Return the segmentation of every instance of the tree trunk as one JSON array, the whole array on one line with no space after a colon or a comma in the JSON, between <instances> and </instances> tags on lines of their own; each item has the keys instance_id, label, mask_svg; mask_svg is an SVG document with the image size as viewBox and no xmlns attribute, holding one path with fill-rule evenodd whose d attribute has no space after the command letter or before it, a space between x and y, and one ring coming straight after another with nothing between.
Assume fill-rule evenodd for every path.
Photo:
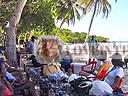
<instances>
[{"instance_id":1,"label":"tree trunk","mask_svg":"<svg viewBox=\"0 0 128 96\"><path fill-rule=\"evenodd\" d=\"M17 0L16 3L14 12L13 12L8 24L8 26L6 26L6 55L8 59L9 63L15 66L16 62L16 27L19 22L19 20L20 20L23 9L27 1L28 0Z\"/></svg>"},{"instance_id":2,"label":"tree trunk","mask_svg":"<svg viewBox=\"0 0 128 96\"><path fill-rule=\"evenodd\" d=\"M91 29L92 25L96 12L97 4L97 0L94 7L94 10L90 23L87 36L86 35L85 43L86 43L90 34Z\"/></svg>"}]
</instances>

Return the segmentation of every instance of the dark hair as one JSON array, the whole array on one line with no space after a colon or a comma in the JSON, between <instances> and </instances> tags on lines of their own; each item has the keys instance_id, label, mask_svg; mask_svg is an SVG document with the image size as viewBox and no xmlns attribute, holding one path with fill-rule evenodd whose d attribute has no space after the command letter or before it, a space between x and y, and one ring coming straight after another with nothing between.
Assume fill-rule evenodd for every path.
<instances>
[{"instance_id":1,"label":"dark hair","mask_svg":"<svg viewBox=\"0 0 128 96\"><path fill-rule=\"evenodd\" d=\"M124 63L124 62L118 59L112 59L112 63L114 66L118 66L123 67Z\"/></svg>"},{"instance_id":2,"label":"dark hair","mask_svg":"<svg viewBox=\"0 0 128 96\"><path fill-rule=\"evenodd\" d=\"M96 36L93 35L90 37L94 38Z\"/></svg>"},{"instance_id":3,"label":"dark hair","mask_svg":"<svg viewBox=\"0 0 128 96\"><path fill-rule=\"evenodd\" d=\"M33 37L32 35L31 40L33 43L36 38L35 36L34 36Z\"/></svg>"},{"instance_id":4,"label":"dark hair","mask_svg":"<svg viewBox=\"0 0 128 96\"><path fill-rule=\"evenodd\" d=\"M37 38L34 36L31 37L32 41L33 40Z\"/></svg>"},{"instance_id":5,"label":"dark hair","mask_svg":"<svg viewBox=\"0 0 128 96\"><path fill-rule=\"evenodd\" d=\"M118 53L114 53L112 56L112 60L111 60L113 65L116 66L124 67L123 66L124 62L122 60L122 55Z\"/></svg>"}]
</instances>

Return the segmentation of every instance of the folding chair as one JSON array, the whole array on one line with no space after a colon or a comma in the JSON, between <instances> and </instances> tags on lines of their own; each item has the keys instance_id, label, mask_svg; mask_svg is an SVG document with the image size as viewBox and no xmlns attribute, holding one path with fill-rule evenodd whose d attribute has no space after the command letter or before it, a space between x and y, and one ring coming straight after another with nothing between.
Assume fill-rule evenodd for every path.
<instances>
[{"instance_id":1,"label":"folding chair","mask_svg":"<svg viewBox=\"0 0 128 96\"><path fill-rule=\"evenodd\" d=\"M94 70L96 66L96 61L94 59L93 61L89 60L89 61L85 66L84 64L81 68L81 71L88 71L86 70L85 69L85 68L91 65L91 70Z\"/></svg>"},{"instance_id":2,"label":"folding chair","mask_svg":"<svg viewBox=\"0 0 128 96\"><path fill-rule=\"evenodd\" d=\"M108 70L104 70L106 71L102 71L98 76L88 76L85 78L95 80L99 80L103 79L106 74L107 74Z\"/></svg>"}]
</instances>

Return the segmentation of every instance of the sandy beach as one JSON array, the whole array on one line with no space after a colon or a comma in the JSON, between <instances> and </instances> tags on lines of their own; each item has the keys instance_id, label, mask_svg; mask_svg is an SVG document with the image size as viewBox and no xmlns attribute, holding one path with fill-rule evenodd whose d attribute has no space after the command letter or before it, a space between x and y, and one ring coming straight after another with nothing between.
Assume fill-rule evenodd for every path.
<instances>
[{"instance_id":1,"label":"sandy beach","mask_svg":"<svg viewBox=\"0 0 128 96\"><path fill-rule=\"evenodd\" d=\"M122 90L126 92L128 92L128 68L125 68L124 71L125 74L124 79L122 85Z\"/></svg>"}]
</instances>

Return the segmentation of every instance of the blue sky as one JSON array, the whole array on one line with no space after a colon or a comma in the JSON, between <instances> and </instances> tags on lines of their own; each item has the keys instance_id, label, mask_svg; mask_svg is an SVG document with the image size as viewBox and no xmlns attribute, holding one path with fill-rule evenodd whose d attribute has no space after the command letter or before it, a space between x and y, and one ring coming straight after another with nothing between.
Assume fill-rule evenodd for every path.
<instances>
[{"instance_id":1,"label":"blue sky","mask_svg":"<svg viewBox=\"0 0 128 96\"><path fill-rule=\"evenodd\" d=\"M111 40L109 41L128 41L128 0L118 0L116 4L114 1L115 0L110 0L113 2L109 3L112 5L112 9L107 19L106 18L102 18L102 14L97 16L94 21L92 26L91 33L92 34L94 35L107 37ZM74 32L86 32L88 31L89 23L91 18L90 14L88 15L83 17L82 20L78 21L77 20L74 26L70 25L69 26L65 23L62 27L63 28L69 29L73 31ZM58 23L57 25L58 27L60 23Z\"/></svg>"}]
</instances>

